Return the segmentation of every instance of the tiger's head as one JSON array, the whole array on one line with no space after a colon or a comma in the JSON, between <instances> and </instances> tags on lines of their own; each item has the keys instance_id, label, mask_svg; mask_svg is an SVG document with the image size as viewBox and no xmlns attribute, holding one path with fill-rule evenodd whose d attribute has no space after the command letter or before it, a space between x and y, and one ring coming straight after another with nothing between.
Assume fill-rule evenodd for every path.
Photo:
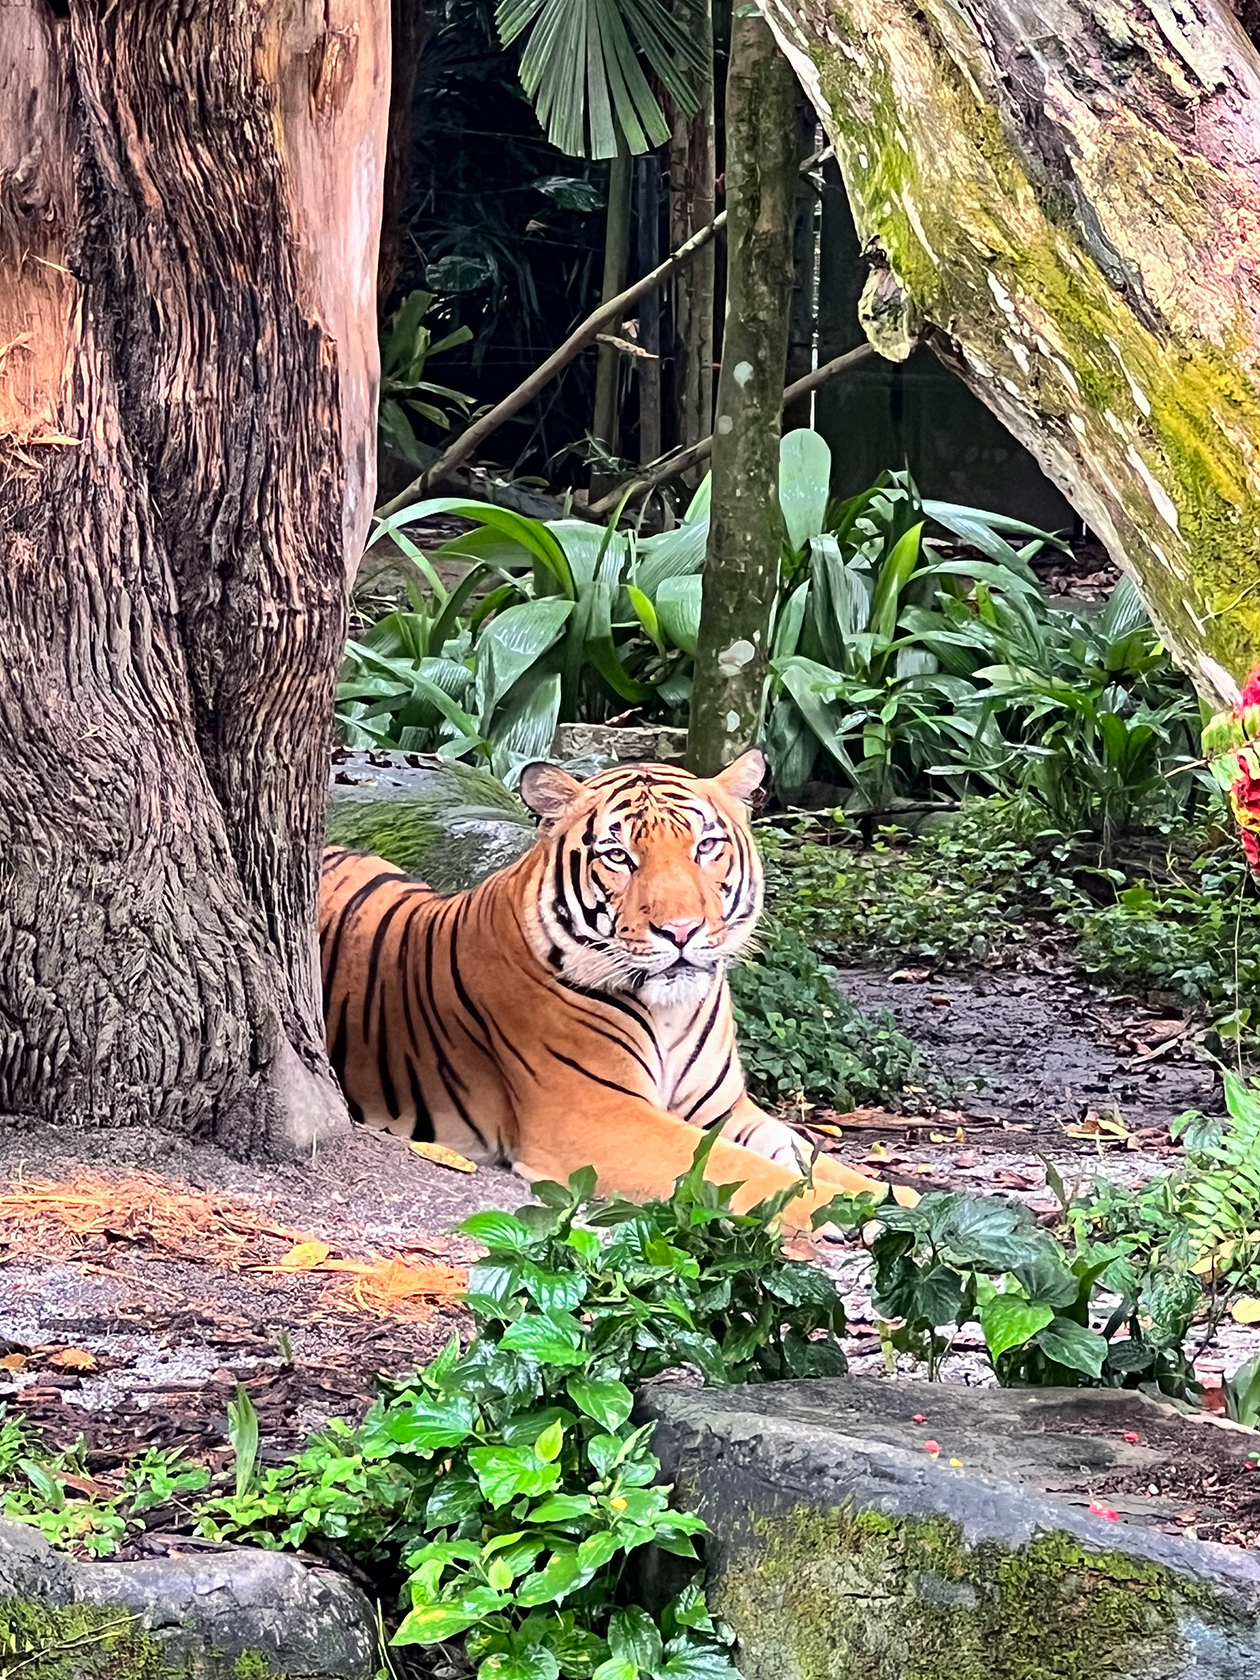
<instances>
[{"instance_id":1,"label":"tiger's head","mask_svg":"<svg viewBox=\"0 0 1260 1680\"><path fill-rule=\"evenodd\" d=\"M519 787L524 800L541 819L539 845L548 854L535 916L530 919L537 954L569 983L590 990L630 994L654 1009L695 1003L709 991L718 966L743 951L752 936L762 905L763 877L745 804L765 775L762 754L750 750L711 780L658 764L622 765L579 783L558 767L538 762L525 768Z\"/></svg>"}]
</instances>

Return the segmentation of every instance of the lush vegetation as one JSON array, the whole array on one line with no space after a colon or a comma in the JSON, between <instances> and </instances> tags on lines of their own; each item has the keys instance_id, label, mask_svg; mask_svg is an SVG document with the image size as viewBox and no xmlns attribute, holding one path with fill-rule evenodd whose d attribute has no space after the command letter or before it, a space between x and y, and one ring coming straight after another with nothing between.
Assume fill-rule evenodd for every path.
<instances>
[{"instance_id":1,"label":"lush vegetation","mask_svg":"<svg viewBox=\"0 0 1260 1680\"><path fill-rule=\"evenodd\" d=\"M1200 781L1168 773L1192 761L1200 717L1192 692L1164 655L1133 587L1124 580L1100 614L1046 602L1029 561L1056 538L1013 520L921 498L908 473L887 473L866 493L837 504L829 500L830 454L817 433L797 430L782 440L780 477L783 543L764 736L779 794L791 801L812 778L830 786L848 813L890 812L909 799L941 805L972 791L1005 794L1062 834L1096 836L1106 852L1131 828L1175 820L1193 805ZM485 762L510 781L528 758L547 752L558 720L598 720L631 708L642 717L685 722L700 613L708 508L707 480L676 528L650 536L576 519L542 522L496 507L440 498L417 504L378 525L373 541L391 538L401 551L408 602L376 621L350 644L338 698L342 730L351 746L389 745ZM425 555L405 527L441 512L476 521L476 528ZM467 569L453 590L443 583L435 566L455 560Z\"/></svg>"},{"instance_id":2,"label":"lush vegetation","mask_svg":"<svg viewBox=\"0 0 1260 1680\"><path fill-rule=\"evenodd\" d=\"M888 1355L909 1354L936 1379L962 1326L978 1322L995 1376L1002 1385L1137 1387L1146 1384L1181 1400L1200 1394L1192 1360L1207 1347L1226 1312L1249 1324L1260 1318L1260 1090L1226 1074L1227 1117L1184 1116L1184 1165L1134 1192L1102 1179L1072 1195L1052 1166L1047 1175L1062 1207L1057 1229L1047 1230L1022 1203L996 1197L932 1193L913 1210L873 1203L870 1197L840 1198L815 1217L856 1233L874 1217L872 1300ZM1251 1426L1260 1426L1260 1354L1226 1385L1231 1416Z\"/></svg>"},{"instance_id":3,"label":"lush vegetation","mask_svg":"<svg viewBox=\"0 0 1260 1680\"><path fill-rule=\"evenodd\" d=\"M631 1416L636 1385L664 1371L689 1365L717 1384L843 1372L844 1312L835 1287L816 1266L784 1258L772 1222L786 1196L741 1216L730 1211L731 1194L702 1179L712 1133L670 1199L644 1206L596 1197L594 1172L534 1187L538 1201L516 1213L477 1214L461 1228L488 1250L471 1275L467 1302L476 1330L467 1347L456 1338L421 1372L390 1384L360 1425L334 1424L289 1464L260 1470L256 1416L241 1390L230 1423L237 1454L233 1490L200 1498L187 1523L211 1538L318 1550L325 1542L402 1590L395 1644L431 1644L460 1636L482 1680L636 1680L725 1680L730 1636L706 1611L697 1576L656 1621L633 1601L629 1562L645 1546L693 1561L700 1519L672 1507L650 1448L651 1426L636 1426ZM0 1473L8 1513L39 1524L52 1540L103 1554L113 1549L151 1500L206 1489L206 1471L153 1453L132 1467L124 1496L103 1502L83 1478L80 1456L44 1457L20 1418L0 1424Z\"/></svg>"}]
</instances>

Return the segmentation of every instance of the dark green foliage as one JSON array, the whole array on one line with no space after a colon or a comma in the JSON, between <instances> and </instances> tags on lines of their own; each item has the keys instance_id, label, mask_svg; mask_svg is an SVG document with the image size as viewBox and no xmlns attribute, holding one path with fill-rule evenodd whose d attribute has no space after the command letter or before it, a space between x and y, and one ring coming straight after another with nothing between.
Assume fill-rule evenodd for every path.
<instances>
[{"instance_id":1,"label":"dark green foliage","mask_svg":"<svg viewBox=\"0 0 1260 1680\"><path fill-rule=\"evenodd\" d=\"M917 1050L886 1010L872 1020L833 987L831 976L800 932L771 911L760 926L757 957L731 968L730 983L741 1056L748 1085L754 1099L767 1104L802 1098L842 1110L898 1092L922 1073Z\"/></svg>"},{"instance_id":2,"label":"dark green foliage","mask_svg":"<svg viewBox=\"0 0 1260 1680\"><path fill-rule=\"evenodd\" d=\"M874 1217L881 1227L873 1245L873 1307L886 1321L886 1347L922 1360L935 1379L961 1326L978 1321L1000 1385L1133 1387L1152 1381L1164 1392L1180 1396L1196 1392L1192 1367L1182 1345L1199 1295L1192 1278L1176 1311L1152 1314L1151 1291L1166 1288L1166 1279L1136 1263L1129 1244L1091 1242L1078 1225L1070 1247L1040 1227L1024 1203L961 1193L929 1193L914 1210L874 1203L870 1197L841 1197L815 1215L815 1225L828 1222L858 1232Z\"/></svg>"},{"instance_id":3,"label":"dark green foliage","mask_svg":"<svg viewBox=\"0 0 1260 1680\"><path fill-rule=\"evenodd\" d=\"M1014 950L1029 939L1028 919L1051 914L1056 901L1075 890L1067 874L1070 858L1060 842L1028 835L1026 811L1007 800L971 800L957 816L916 838L892 828L882 829L871 846L858 845L857 836L819 819L801 818L791 824L761 824L758 837L765 865L769 912L787 927L800 931L825 958L853 963L912 957L939 963L972 963Z\"/></svg>"}]
</instances>

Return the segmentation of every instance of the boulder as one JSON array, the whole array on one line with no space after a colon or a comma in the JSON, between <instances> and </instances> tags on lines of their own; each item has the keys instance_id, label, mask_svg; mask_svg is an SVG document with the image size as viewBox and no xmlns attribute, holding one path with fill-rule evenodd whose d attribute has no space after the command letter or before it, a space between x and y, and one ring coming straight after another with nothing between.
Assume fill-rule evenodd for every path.
<instances>
[{"instance_id":1,"label":"boulder","mask_svg":"<svg viewBox=\"0 0 1260 1680\"><path fill-rule=\"evenodd\" d=\"M737 1630L739 1668L759 1680L1119 1680L1251 1680L1260 1672L1260 1559L1250 1552L1158 1532L1153 1525L1177 1510L1148 1499L1090 1495L1097 1484L1167 1462L1177 1433L1213 1430L1212 1452L1228 1460L1247 1458L1258 1437L1200 1414L1192 1418L1134 1392L983 1389L850 1378L724 1389L654 1388L640 1403L642 1420L656 1419L655 1449L683 1507L696 1508L713 1531L706 1544L710 1603Z\"/></svg>"},{"instance_id":2,"label":"boulder","mask_svg":"<svg viewBox=\"0 0 1260 1680\"><path fill-rule=\"evenodd\" d=\"M615 726L603 724L559 724L552 742L550 758L581 779L620 763L639 762L681 764L686 752L687 730L663 726Z\"/></svg>"},{"instance_id":3,"label":"boulder","mask_svg":"<svg viewBox=\"0 0 1260 1680\"><path fill-rule=\"evenodd\" d=\"M141 1562L80 1564L52 1550L33 1528L0 1519L0 1673L9 1658L27 1680L263 1680L371 1680L378 1670L376 1611L355 1585L331 1571L307 1567L291 1556L228 1546L199 1548L191 1541L185 1554Z\"/></svg>"},{"instance_id":4,"label":"boulder","mask_svg":"<svg viewBox=\"0 0 1260 1680\"><path fill-rule=\"evenodd\" d=\"M421 753L373 752L339 752L332 767L326 829L327 842L382 855L441 892L459 891L512 862L535 842L534 820L521 801L488 772Z\"/></svg>"}]
</instances>

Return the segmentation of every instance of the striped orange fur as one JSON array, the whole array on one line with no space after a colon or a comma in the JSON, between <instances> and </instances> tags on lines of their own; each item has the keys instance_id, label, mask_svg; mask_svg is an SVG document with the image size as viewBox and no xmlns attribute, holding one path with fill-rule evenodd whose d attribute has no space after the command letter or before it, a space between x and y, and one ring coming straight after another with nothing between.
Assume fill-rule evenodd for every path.
<instances>
[{"instance_id":1,"label":"striped orange fur","mask_svg":"<svg viewBox=\"0 0 1260 1680\"><path fill-rule=\"evenodd\" d=\"M744 1090L725 967L748 946L762 906L762 874L745 805L765 770L754 751L709 781L659 764L620 766L580 784L552 765L528 766L520 791L541 819L538 841L520 860L465 893L442 897L383 860L337 849L325 852L320 937L328 1050L355 1118L404 1136L441 1143L475 1159L511 1164L526 1178L565 1178L580 1165L594 1165L604 1190L641 1198L665 1194L691 1161L699 1129L727 1121L707 1165L713 1179L743 1184L734 1204L742 1209L798 1179L807 1160L791 1128L758 1110ZM824 1158L815 1165L815 1188L789 1205L786 1222L808 1227L810 1211L838 1191L879 1188L861 1175Z\"/></svg>"}]
</instances>

